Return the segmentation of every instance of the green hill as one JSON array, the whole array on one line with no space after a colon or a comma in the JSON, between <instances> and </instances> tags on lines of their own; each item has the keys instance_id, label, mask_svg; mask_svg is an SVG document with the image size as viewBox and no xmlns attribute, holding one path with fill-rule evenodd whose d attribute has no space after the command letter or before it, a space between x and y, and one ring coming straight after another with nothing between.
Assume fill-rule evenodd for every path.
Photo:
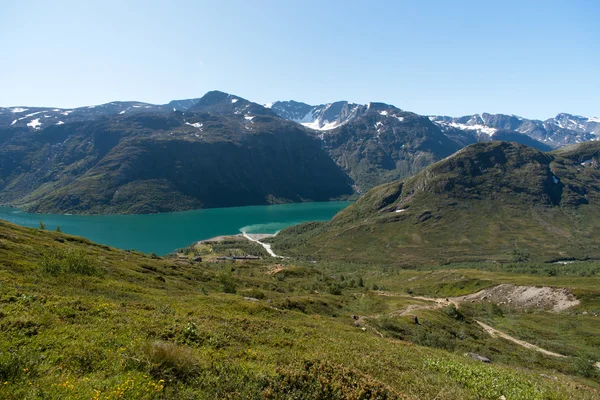
<instances>
[{"instance_id":1,"label":"green hill","mask_svg":"<svg viewBox=\"0 0 600 400\"><path fill-rule=\"evenodd\" d=\"M210 92L195 105L194 112L150 113L111 116L85 122L76 122L50 126L40 131L7 128L0 131L0 203L22 207L34 212L99 214L122 213L150 213L191 209L308 201L324 201L352 195L351 179L331 159L318 140L310 136L303 127L282 119L264 107L218 92Z\"/></svg>"},{"instance_id":2,"label":"green hill","mask_svg":"<svg viewBox=\"0 0 600 400\"><path fill-rule=\"evenodd\" d=\"M546 153L515 143L492 142L474 144L431 166L413 177L374 188L354 204L342 211L329 223L307 224L289 228L272 240L277 251L322 259L395 264L404 266L476 260L510 261L524 259L551 261L558 259L600 257L600 173L593 162L582 163L582 159L587 160L597 147L596 143L582 144L573 149Z\"/></svg>"},{"instance_id":3,"label":"green hill","mask_svg":"<svg viewBox=\"0 0 600 400\"><path fill-rule=\"evenodd\" d=\"M372 267L320 266L287 260L274 265L269 259L243 263L223 262L198 262L183 258L164 258L113 249L59 233L23 228L0 221L0 397L7 399L183 399L434 399L551 399L592 399L597 395L594 371L576 351L587 350L596 360L598 347L588 333L597 331L597 317L580 315L597 307L597 278L559 278L583 296L577 314L537 314L527 318L545 318L568 323L570 335L547 331L545 345L570 357L557 359L491 337L474 322L475 317L496 324L520 321L503 309L466 307L461 309L426 307L419 311L420 326L415 326L410 316L393 316L406 307L418 310L426 301L405 295L406 283L423 295L465 293L475 288L474 281L486 285L538 278L465 270L461 273L391 272ZM493 364L484 364L463 355L466 351L477 351L493 359ZM453 284L440 291L440 280ZM386 293L370 288L386 286ZM207 251L205 245L193 251Z\"/></svg>"}]
</instances>

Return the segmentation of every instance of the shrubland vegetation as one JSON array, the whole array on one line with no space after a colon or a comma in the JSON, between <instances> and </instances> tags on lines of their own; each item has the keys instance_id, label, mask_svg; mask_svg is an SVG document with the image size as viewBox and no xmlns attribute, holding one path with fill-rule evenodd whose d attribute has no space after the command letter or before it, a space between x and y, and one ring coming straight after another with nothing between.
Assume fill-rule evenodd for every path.
<instances>
[{"instance_id":1,"label":"shrubland vegetation","mask_svg":"<svg viewBox=\"0 0 600 400\"><path fill-rule=\"evenodd\" d=\"M247 262L205 262L160 257L113 249L60 233L23 228L0 222L0 355L0 397L9 399L38 398L157 399L213 398L284 399L308 398L323 399L497 399L502 395L509 399L597 399L600 381L591 361L599 360L600 319L594 315L600 310L598 276L580 277L576 270L595 271L597 261L561 265L556 275L528 274L528 264L516 263L505 270L494 264L448 266L445 270L424 268L407 270L383 265L265 259ZM415 296L445 297L470 293L500 283L566 286L581 298L581 305L558 314L539 310L522 311L484 302L451 307L415 309L421 323L416 326L410 314L400 315L407 307L432 304ZM480 320L520 338L569 357L550 357L503 340L490 337L473 321ZM490 358L493 364L483 364L464 355L471 351ZM226 242L218 251L227 253Z\"/></svg>"}]
</instances>

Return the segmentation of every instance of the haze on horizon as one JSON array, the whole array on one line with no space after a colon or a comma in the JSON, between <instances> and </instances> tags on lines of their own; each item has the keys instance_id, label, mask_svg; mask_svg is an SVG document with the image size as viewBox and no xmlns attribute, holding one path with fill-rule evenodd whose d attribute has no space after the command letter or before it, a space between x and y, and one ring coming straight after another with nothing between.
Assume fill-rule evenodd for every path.
<instances>
[{"instance_id":1,"label":"haze on horizon","mask_svg":"<svg viewBox=\"0 0 600 400\"><path fill-rule=\"evenodd\" d=\"M261 103L292 99L312 104L344 100L360 103L382 101L416 113L458 116L483 112L513 114L544 120L561 112L600 117L600 26L600 3L582 0L566 1L506 1L483 4L477 1L383 1L368 3L356 1L301 2L259 1L115 1L57 1L25 0L0 4L0 42L4 54L0 69L0 106L32 106L75 107L124 100L164 103L174 99L199 97L209 90L221 90Z\"/></svg>"}]
</instances>

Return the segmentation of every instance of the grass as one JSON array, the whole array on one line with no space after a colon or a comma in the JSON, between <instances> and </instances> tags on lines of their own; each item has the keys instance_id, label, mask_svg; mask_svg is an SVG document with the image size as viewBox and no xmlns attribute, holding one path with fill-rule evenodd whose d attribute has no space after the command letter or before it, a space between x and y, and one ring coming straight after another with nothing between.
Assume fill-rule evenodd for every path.
<instances>
[{"instance_id":1,"label":"grass","mask_svg":"<svg viewBox=\"0 0 600 400\"><path fill-rule=\"evenodd\" d=\"M600 195L597 184L600 174L595 168L583 166L557 153L552 155L515 143L490 142L472 145L404 180L381 185L369 191L356 202L339 213L330 222L306 224L284 230L271 240L275 253L301 258L350 263L371 263L398 266L405 268L460 263L494 261L500 263L535 261L540 263L562 260L600 259L600 247L595 239L600 228L598 222ZM579 151L585 154L587 144Z\"/></svg>"},{"instance_id":2,"label":"grass","mask_svg":"<svg viewBox=\"0 0 600 400\"><path fill-rule=\"evenodd\" d=\"M506 280L555 280L588 293L588 299L572 314L538 314L557 322L568 316L577 324L598 324L592 317L579 314L595 304L597 292L585 277L545 277L467 269L450 271L400 270L370 265L261 260L242 263L222 262L185 262L108 248L56 232L46 232L0 223L0 397L10 399L64 398L193 399L328 398L497 399L499 391L509 398L556 399L597 399L598 378L577 374L575 361L554 360L485 335L471 320L483 317L485 310L463 311L464 321L450 311L429 310L418 316L426 333L417 332L409 317L394 317L395 312L411 304L424 304L422 300L399 296L382 296L371 289L372 285L403 295L409 287L425 293L450 293L454 288L438 285L443 278L472 282L457 291L464 291ZM57 274L48 273L41 262L49 253L92 260L96 273L88 274L67 267ZM515 321L526 321L530 315L504 312L504 316L488 315L500 329ZM466 350L484 353L488 349L493 352L494 365L483 365L462 355ZM550 327L547 339L566 346L586 335L586 329L575 329L569 339L554 337ZM588 350L596 342L592 341L573 350ZM235 293L228 293L225 281L235 284ZM353 314L360 317L360 326L354 326ZM558 380L541 377L541 372Z\"/></svg>"}]
</instances>

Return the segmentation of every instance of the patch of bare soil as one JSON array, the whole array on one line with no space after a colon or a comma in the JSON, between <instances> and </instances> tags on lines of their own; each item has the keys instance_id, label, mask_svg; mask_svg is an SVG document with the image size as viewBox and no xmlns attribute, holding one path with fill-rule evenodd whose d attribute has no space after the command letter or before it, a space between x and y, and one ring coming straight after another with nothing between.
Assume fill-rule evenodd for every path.
<instances>
[{"instance_id":1,"label":"patch of bare soil","mask_svg":"<svg viewBox=\"0 0 600 400\"><path fill-rule=\"evenodd\" d=\"M521 346L541 353L547 355L556 357L560 357L564 358L564 355L549 351L532 344L515 338L509 335L479 321L476 321L490 336L495 337L499 337L504 339L515 343Z\"/></svg>"},{"instance_id":2,"label":"patch of bare soil","mask_svg":"<svg viewBox=\"0 0 600 400\"><path fill-rule=\"evenodd\" d=\"M284 266L280 264L276 264L269 268L269 270L265 273L268 275L274 275L284 270L285 268Z\"/></svg>"},{"instance_id":3,"label":"patch of bare soil","mask_svg":"<svg viewBox=\"0 0 600 400\"><path fill-rule=\"evenodd\" d=\"M510 284L503 284L468 295L451 299L458 302L466 302L487 301L520 309L537 309L550 310L556 312L562 311L577 305L581 302L574 295L564 288L560 288L525 286L518 286Z\"/></svg>"}]
</instances>

